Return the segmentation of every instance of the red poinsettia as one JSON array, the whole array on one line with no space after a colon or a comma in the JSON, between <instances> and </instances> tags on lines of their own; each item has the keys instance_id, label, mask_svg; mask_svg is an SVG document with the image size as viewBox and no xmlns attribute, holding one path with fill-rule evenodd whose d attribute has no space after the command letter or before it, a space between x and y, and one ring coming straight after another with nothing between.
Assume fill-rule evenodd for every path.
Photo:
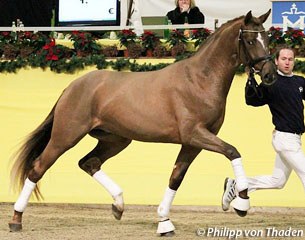
<instances>
[{"instance_id":1,"label":"red poinsettia","mask_svg":"<svg viewBox=\"0 0 305 240\"><path fill-rule=\"evenodd\" d=\"M184 34L184 31L179 29L173 29L175 30L171 31L170 35L166 42L170 44L172 47L178 45L180 43L186 44L185 43L187 42L187 38Z\"/></svg>"},{"instance_id":2,"label":"red poinsettia","mask_svg":"<svg viewBox=\"0 0 305 240\"><path fill-rule=\"evenodd\" d=\"M281 28L272 26L273 27L270 27L268 31L269 43L270 48L273 49L278 45L283 44L285 44L285 39L283 35L283 32Z\"/></svg>"},{"instance_id":3,"label":"red poinsettia","mask_svg":"<svg viewBox=\"0 0 305 240\"><path fill-rule=\"evenodd\" d=\"M155 33L151 31L144 31L140 38L142 42L142 46L147 50L149 49L152 50L158 45L160 44L160 37L157 36L156 33Z\"/></svg>"},{"instance_id":4,"label":"red poinsettia","mask_svg":"<svg viewBox=\"0 0 305 240\"><path fill-rule=\"evenodd\" d=\"M0 38L0 42L7 43L11 43L15 41L15 37L12 33L7 31L3 31L2 33L1 31Z\"/></svg>"},{"instance_id":5,"label":"red poinsettia","mask_svg":"<svg viewBox=\"0 0 305 240\"><path fill-rule=\"evenodd\" d=\"M87 52L93 54L97 54L99 53L101 49L100 45L95 41L98 39L89 32L77 31L72 31L71 34L71 38L70 38L73 42L73 46L76 51Z\"/></svg>"},{"instance_id":6,"label":"red poinsettia","mask_svg":"<svg viewBox=\"0 0 305 240\"><path fill-rule=\"evenodd\" d=\"M55 47L56 45L55 40L56 39L52 38L49 43L43 46L43 50L46 50L47 51L46 60L50 60L57 61L59 59L57 54L60 52L56 51L56 47Z\"/></svg>"},{"instance_id":7,"label":"red poinsettia","mask_svg":"<svg viewBox=\"0 0 305 240\"><path fill-rule=\"evenodd\" d=\"M288 28L288 30L284 32L284 37L286 41L291 47L300 46L304 43L304 37L305 37L304 33L302 29L298 29Z\"/></svg>"},{"instance_id":8,"label":"red poinsettia","mask_svg":"<svg viewBox=\"0 0 305 240\"><path fill-rule=\"evenodd\" d=\"M202 42L203 42L211 35L212 31L207 28L202 28L200 29L194 29L192 32L192 40L195 40L195 44L194 42L195 47L196 47L202 44Z\"/></svg>"},{"instance_id":9,"label":"red poinsettia","mask_svg":"<svg viewBox=\"0 0 305 240\"><path fill-rule=\"evenodd\" d=\"M118 35L120 42L121 45L126 47L130 44L136 43L135 42L135 41L137 38L136 34L131 30L129 29L123 29L125 30L121 30L118 34Z\"/></svg>"}]
</instances>

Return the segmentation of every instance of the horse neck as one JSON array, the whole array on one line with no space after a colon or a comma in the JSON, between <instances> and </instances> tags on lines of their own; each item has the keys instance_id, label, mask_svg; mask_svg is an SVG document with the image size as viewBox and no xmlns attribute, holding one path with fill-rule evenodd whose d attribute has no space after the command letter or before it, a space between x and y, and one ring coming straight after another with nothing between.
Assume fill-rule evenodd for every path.
<instances>
[{"instance_id":1,"label":"horse neck","mask_svg":"<svg viewBox=\"0 0 305 240\"><path fill-rule=\"evenodd\" d=\"M239 46L238 42L241 25L243 17L238 19L232 20L228 22L215 31L203 44L199 49L196 54L202 60L208 57L213 57L213 59L218 59L221 63L221 59L227 63L229 61L233 69L239 66L241 62L238 56L239 54Z\"/></svg>"},{"instance_id":2,"label":"horse neck","mask_svg":"<svg viewBox=\"0 0 305 240\"><path fill-rule=\"evenodd\" d=\"M204 81L213 81L218 86L223 86L219 90L223 91L226 96L229 90L237 68L241 63L239 56L239 46L238 42L239 32L241 25L242 17L225 24L212 34L200 48L194 56L192 60L194 64L200 64L202 70L200 75L203 76Z\"/></svg>"}]
</instances>

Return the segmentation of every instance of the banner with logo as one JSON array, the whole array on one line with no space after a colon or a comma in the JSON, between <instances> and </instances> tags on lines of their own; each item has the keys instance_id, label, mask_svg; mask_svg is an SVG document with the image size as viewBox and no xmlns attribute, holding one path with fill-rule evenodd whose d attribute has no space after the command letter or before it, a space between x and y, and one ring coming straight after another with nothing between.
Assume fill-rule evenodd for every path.
<instances>
[{"instance_id":1,"label":"banner with logo","mask_svg":"<svg viewBox=\"0 0 305 240\"><path fill-rule=\"evenodd\" d=\"M305 29L305 1L273 1L272 4L272 25L282 27L284 31L286 31L288 27L299 29Z\"/></svg>"}]
</instances>

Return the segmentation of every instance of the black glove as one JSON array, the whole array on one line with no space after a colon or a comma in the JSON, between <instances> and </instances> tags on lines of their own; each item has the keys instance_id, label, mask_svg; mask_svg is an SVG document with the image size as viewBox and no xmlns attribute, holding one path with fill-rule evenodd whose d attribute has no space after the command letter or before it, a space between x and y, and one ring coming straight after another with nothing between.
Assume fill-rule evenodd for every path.
<instances>
[{"instance_id":1,"label":"black glove","mask_svg":"<svg viewBox=\"0 0 305 240\"><path fill-rule=\"evenodd\" d=\"M246 98L250 98L256 96L260 98L262 98L262 93L258 86L258 84L255 79L253 75L250 74L246 83L245 90L245 96Z\"/></svg>"}]
</instances>

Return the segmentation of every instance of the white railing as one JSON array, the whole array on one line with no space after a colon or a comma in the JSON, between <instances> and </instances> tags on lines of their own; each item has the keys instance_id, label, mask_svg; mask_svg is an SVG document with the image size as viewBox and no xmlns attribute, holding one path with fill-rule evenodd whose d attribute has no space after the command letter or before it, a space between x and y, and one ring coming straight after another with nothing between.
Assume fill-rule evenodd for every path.
<instances>
[{"instance_id":1,"label":"white railing","mask_svg":"<svg viewBox=\"0 0 305 240\"><path fill-rule=\"evenodd\" d=\"M113 31L127 29L133 29L136 27L132 26L63 26L61 27L0 27L0 31L30 31L37 32L46 31L53 32L80 31ZM179 25L143 25L143 30L164 29L189 29L203 28L207 27L203 24L190 24L188 25L183 24Z\"/></svg>"}]
</instances>

